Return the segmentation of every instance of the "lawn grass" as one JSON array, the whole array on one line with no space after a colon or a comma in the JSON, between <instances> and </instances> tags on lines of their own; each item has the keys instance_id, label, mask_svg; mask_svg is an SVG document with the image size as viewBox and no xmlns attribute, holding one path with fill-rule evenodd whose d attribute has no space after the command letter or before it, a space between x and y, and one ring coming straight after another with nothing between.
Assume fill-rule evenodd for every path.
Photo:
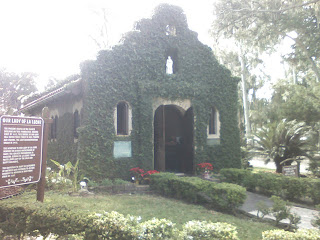
<instances>
[{"instance_id":1,"label":"lawn grass","mask_svg":"<svg viewBox=\"0 0 320 240\"><path fill-rule=\"evenodd\" d=\"M240 239L261 239L261 233L266 230L275 229L275 227L267 223L257 222L256 220L248 218L241 218L207 209L203 206L188 204L178 200L165 198L155 195L126 194L110 195L96 195L88 197L74 197L53 192L46 192L44 204L57 205L65 205L79 212L88 213L108 211L116 211L125 215L129 214L142 217L142 221L148 220L154 217L159 218L165 218L170 220L175 223L177 228L181 228L183 224L190 220L194 220L218 222L226 222L232 224L237 227L238 234ZM33 204L36 198L36 193L32 191L10 199L4 200L17 204L21 202Z\"/></svg>"}]
</instances>

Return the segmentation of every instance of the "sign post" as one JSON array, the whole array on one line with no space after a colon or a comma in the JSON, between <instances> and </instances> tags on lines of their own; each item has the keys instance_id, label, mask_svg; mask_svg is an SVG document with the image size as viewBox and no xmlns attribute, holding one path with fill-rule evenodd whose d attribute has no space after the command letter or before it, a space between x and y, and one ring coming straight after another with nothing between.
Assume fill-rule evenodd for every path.
<instances>
[{"instance_id":1,"label":"sign post","mask_svg":"<svg viewBox=\"0 0 320 240\"><path fill-rule=\"evenodd\" d=\"M0 133L1 137L0 148L0 188L26 184L35 183L39 181L40 177L40 171L42 162L42 158L43 150L42 152L43 126L43 122L42 118L21 117L13 116L2 116L0 119Z\"/></svg>"},{"instance_id":2,"label":"sign post","mask_svg":"<svg viewBox=\"0 0 320 240\"><path fill-rule=\"evenodd\" d=\"M37 188L37 201L43 202L44 198L45 185L46 179L45 181L46 172L47 152L48 138L49 128L52 121L49 117L49 110L46 106L42 111L42 117L44 120L44 128L43 145L42 158L41 177L38 183Z\"/></svg>"},{"instance_id":3,"label":"sign post","mask_svg":"<svg viewBox=\"0 0 320 240\"><path fill-rule=\"evenodd\" d=\"M293 165L289 166L283 166L282 173L283 171L283 175L288 176L293 176L298 177L298 169L297 165Z\"/></svg>"},{"instance_id":4,"label":"sign post","mask_svg":"<svg viewBox=\"0 0 320 240\"><path fill-rule=\"evenodd\" d=\"M38 117L6 116L0 116L0 135L1 139L0 146L0 188L8 187L39 182L37 190L37 200L43 202L44 198L46 163L47 148L49 128L52 121L49 117L49 111L47 107L44 107L42 113L42 118Z\"/></svg>"}]
</instances>

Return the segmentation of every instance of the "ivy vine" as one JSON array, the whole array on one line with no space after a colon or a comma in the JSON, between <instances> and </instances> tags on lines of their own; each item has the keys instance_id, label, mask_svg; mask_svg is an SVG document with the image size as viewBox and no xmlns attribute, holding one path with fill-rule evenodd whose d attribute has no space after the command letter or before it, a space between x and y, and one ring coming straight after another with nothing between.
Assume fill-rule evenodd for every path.
<instances>
[{"instance_id":1,"label":"ivy vine","mask_svg":"<svg viewBox=\"0 0 320 240\"><path fill-rule=\"evenodd\" d=\"M195 153L194 164L202 162L211 162L218 169L225 167L240 167L240 143L237 119L237 87L238 79L231 77L229 70L218 63L210 48L202 44L198 39L196 33L188 29L186 17L181 8L166 4L162 4L156 8L152 19L143 19L136 23L134 30L126 34L121 43L110 50L100 51L96 60L84 62L81 66L81 73L84 89L84 124L80 131L79 146L80 168L85 175L94 179L128 177L130 168L138 166L147 169L151 169L153 165L153 114L152 103L153 99L159 97L167 99L191 99L196 121L194 125L194 141ZM119 101L125 101L131 104L132 110L132 132L130 136L120 137L115 135L114 120L114 109ZM221 124L219 145L211 146L207 144L207 127L210 114L210 110L213 105L219 110ZM132 158L114 159L113 154L113 143L117 140L130 140L132 144ZM169 76L165 71L166 56L173 52L177 55L178 72ZM174 26L176 31L174 35L166 34L167 26Z\"/></svg>"}]
</instances>

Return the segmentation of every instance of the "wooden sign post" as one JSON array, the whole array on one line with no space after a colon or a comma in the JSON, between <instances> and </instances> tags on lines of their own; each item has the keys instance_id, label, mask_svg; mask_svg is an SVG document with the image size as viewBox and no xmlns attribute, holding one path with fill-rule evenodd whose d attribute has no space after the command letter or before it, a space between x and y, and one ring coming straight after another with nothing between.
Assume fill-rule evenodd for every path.
<instances>
[{"instance_id":1,"label":"wooden sign post","mask_svg":"<svg viewBox=\"0 0 320 240\"><path fill-rule=\"evenodd\" d=\"M37 200L43 202L44 196L47 148L49 128L52 120L49 117L49 113L48 108L44 108L42 114L43 118L37 117L11 116L1 116L0 121L0 188L3 188L28 184L36 183L38 182Z\"/></svg>"},{"instance_id":2,"label":"wooden sign post","mask_svg":"<svg viewBox=\"0 0 320 240\"><path fill-rule=\"evenodd\" d=\"M40 172L42 161L42 156L43 122L42 118L36 117L8 116L1 116L0 121L0 134L1 138L0 145L0 188L29 184L38 182L40 178Z\"/></svg>"},{"instance_id":3,"label":"wooden sign post","mask_svg":"<svg viewBox=\"0 0 320 240\"><path fill-rule=\"evenodd\" d=\"M298 177L298 169L297 165L293 165L289 166L283 166L283 170L282 171L283 175L287 176L291 176Z\"/></svg>"},{"instance_id":4,"label":"wooden sign post","mask_svg":"<svg viewBox=\"0 0 320 240\"><path fill-rule=\"evenodd\" d=\"M42 111L42 117L44 121L44 128L43 145L42 158L41 177L38 183L37 188L37 201L43 202L44 201L44 197L46 178L45 180L46 174L47 151L49 132L50 126L52 122L52 119L50 119L49 114L49 110L46 106Z\"/></svg>"}]
</instances>

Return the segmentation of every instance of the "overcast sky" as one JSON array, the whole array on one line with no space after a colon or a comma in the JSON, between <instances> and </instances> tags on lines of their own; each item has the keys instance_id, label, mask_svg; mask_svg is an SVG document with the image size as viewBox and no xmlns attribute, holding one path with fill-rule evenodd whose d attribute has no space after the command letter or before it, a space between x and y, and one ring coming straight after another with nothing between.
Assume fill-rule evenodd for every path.
<instances>
[{"instance_id":1,"label":"overcast sky","mask_svg":"<svg viewBox=\"0 0 320 240\"><path fill-rule=\"evenodd\" d=\"M100 0L0 0L0 28L1 32L0 43L0 67L17 73L27 71L39 74L39 87L43 86L49 77L62 79L69 75L79 73L79 65L83 60L94 59L98 50L90 35L94 37L99 35L99 29L102 23L102 8L106 9L109 26L109 36L111 44L117 44L123 33L132 30L135 21L150 17L154 8L163 1L182 7L186 14L190 28L199 33L199 38L204 44L211 45L208 31L213 18L212 13L212 5L214 0L199 0L195 1L179 0L116 0L112 1Z\"/></svg>"}]
</instances>

